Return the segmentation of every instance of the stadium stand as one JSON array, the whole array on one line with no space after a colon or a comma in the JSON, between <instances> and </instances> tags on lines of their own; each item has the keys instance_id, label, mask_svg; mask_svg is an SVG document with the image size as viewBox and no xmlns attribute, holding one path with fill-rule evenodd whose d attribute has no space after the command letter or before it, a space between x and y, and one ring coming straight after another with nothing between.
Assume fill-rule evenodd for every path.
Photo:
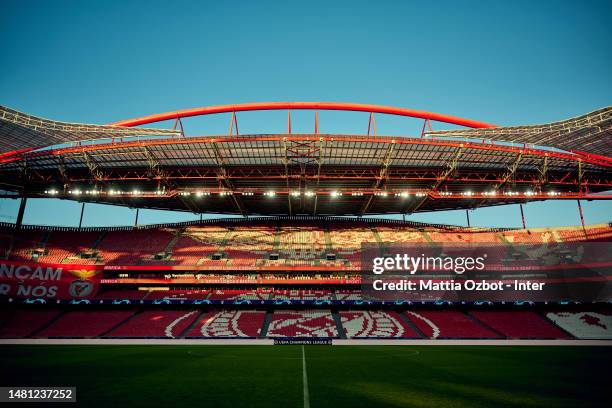
<instances>
[{"instance_id":1,"label":"stadium stand","mask_svg":"<svg viewBox=\"0 0 612 408\"><path fill-rule=\"evenodd\" d=\"M148 300L173 299L179 300L196 299L207 299L210 293L210 290L204 289L172 289L168 290L151 290L142 298Z\"/></svg>"},{"instance_id":2,"label":"stadium stand","mask_svg":"<svg viewBox=\"0 0 612 408\"><path fill-rule=\"evenodd\" d=\"M100 336L124 321L134 315L134 311L114 310L105 310L103 311L93 310L91 311L73 311L65 313L47 327L36 334L36 337L52 338L57 337L77 337L92 338Z\"/></svg>"},{"instance_id":3,"label":"stadium stand","mask_svg":"<svg viewBox=\"0 0 612 408\"><path fill-rule=\"evenodd\" d=\"M470 313L475 318L508 338L525 339L533 338L548 339L561 339L570 338L569 335L552 324L543 317L534 312L524 311L475 311Z\"/></svg>"},{"instance_id":4,"label":"stadium stand","mask_svg":"<svg viewBox=\"0 0 612 408\"><path fill-rule=\"evenodd\" d=\"M139 265L141 261L153 258L157 254L163 252L172 239L172 235L167 231L163 229L151 229L147 230L135 230L127 233L122 231L112 231L107 233L99 243L96 248L100 257L105 264L114 265Z\"/></svg>"},{"instance_id":5,"label":"stadium stand","mask_svg":"<svg viewBox=\"0 0 612 408\"><path fill-rule=\"evenodd\" d=\"M145 311L136 315L113 330L103 337L138 338L176 338L192 324L199 314L196 310L191 311L185 310L157 310L153 311Z\"/></svg>"},{"instance_id":6,"label":"stadium stand","mask_svg":"<svg viewBox=\"0 0 612 408\"><path fill-rule=\"evenodd\" d=\"M3 249L5 253L11 260L34 261L38 260L38 255L44 253L44 240L48 233L47 231L39 230L35 230L33 231L22 231L19 235L5 241L2 243L9 246Z\"/></svg>"},{"instance_id":7,"label":"stadium stand","mask_svg":"<svg viewBox=\"0 0 612 408\"><path fill-rule=\"evenodd\" d=\"M59 231L53 231L46 241L45 250L45 254L40 256L38 262L58 263L64 263L87 264L95 263L95 259L91 258L87 258L78 255L90 250L100 236L100 232L86 232L75 234L71 232Z\"/></svg>"},{"instance_id":8,"label":"stadium stand","mask_svg":"<svg viewBox=\"0 0 612 408\"><path fill-rule=\"evenodd\" d=\"M262 289L245 290L239 289L218 289L220 290L215 290L209 295L209 300L227 300L236 301L259 300L267 300L270 295L270 290Z\"/></svg>"},{"instance_id":9,"label":"stadium stand","mask_svg":"<svg viewBox=\"0 0 612 408\"><path fill-rule=\"evenodd\" d=\"M341 301L359 301L363 300L363 296L360 290L341 290L339 289L335 291L335 296L336 300Z\"/></svg>"},{"instance_id":10,"label":"stadium stand","mask_svg":"<svg viewBox=\"0 0 612 408\"><path fill-rule=\"evenodd\" d=\"M348 338L419 338L420 336L408 325L404 322L398 313L391 311L343 311L339 313L342 325Z\"/></svg>"},{"instance_id":11,"label":"stadium stand","mask_svg":"<svg viewBox=\"0 0 612 408\"><path fill-rule=\"evenodd\" d=\"M273 315L268 329L267 336L272 337L338 337L338 332L334 318L329 310L306 310L302 311L275 311Z\"/></svg>"},{"instance_id":12,"label":"stadium stand","mask_svg":"<svg viewBox=\"0 0 612 408\"><path fill-rule=\"evenodd\" d=\"M224 310L211 312L207 314L186 334L185 338L254 338L260 335L265 316L265 312L259 311Z\"/></svg>"},{"instance_id":13,"label":"stadium stand","mask_svg":"<svg viewBox=\"0 0 612 408\"><path fill-rule=\"evenodd\" d=\"M140 290L118 289L113 290L104 290L98 293L95 297L95 299L119 299L140 300L144 298L148 293L148 291Z\"/></svg>"},{"instance_id":14,"label":"stadium stand","mask_svg":"<svg viewBox=\"0 0 612 408\"><path fill-rule=\"evenodd\" d=\"M597 312L565 312L547 313L545 316L561 328L577 338L582 339L612 339L612 314L608 311L601 311Z\"/></svg>"},{"instance_id":15,"label":"stadium stand","mask_svg":"<svg viewBox=\"0 0 612 408\"><path fill-rule=\"evenodd\" d=\"M19 338L28 337L49 323L54 319L59 316L60 310L48 309L50 310L25 310L5 311L0 317L0 338Z\"/></svg>"},{"instance_id":16,"label":"stadium stand","mask_svg":"<svg viewBox=\"0 0 612 408\"><path fill-rule=\"evenodd\" d=\"M411 322L427 337L432 338L500 338L500 335L485 327L479 322L464 313L455 311L419 311L417 312L409 311L405 314Z\"/></svg>"},{"instance_id":17,"label":"stadium stand","mask_svg":"<svg viewBox=\"0 0 612 408\"><path fill-rule=\"evenodd\" d=\"M271 300L333 300L333 295L331 291L327 290L308 290L292 289L290 290L277 290L272 293Z\"/></svg>"},{"instance_id":18,"label":"stadium stand","mask_svg":"<svg viewBox=\"0 0 612 408\"><path fill-rule=\"evenodd\" d=\"M273 250L275 237L275 230L272 228L256 225L251 228L245 227L237 227L232 230L228 237L226 246L224 250L227 256L231 261L231 266L251 266L255 265L258 259L263 259L266 254Z\"/></svg>"}]
</instances>

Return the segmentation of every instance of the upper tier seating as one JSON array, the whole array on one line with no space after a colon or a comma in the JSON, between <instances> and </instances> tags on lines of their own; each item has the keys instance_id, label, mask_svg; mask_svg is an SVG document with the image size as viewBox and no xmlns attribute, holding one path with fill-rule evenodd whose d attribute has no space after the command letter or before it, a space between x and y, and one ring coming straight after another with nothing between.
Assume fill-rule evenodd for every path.
<instances>
[{"instance_id":1,"label":"upper tier seating","mask_svg":"<svg viewBox=\"0 0 612 408\"><path fill-rule=\"evenodd\" d=\"M265 312L259 311L224 310L225 311L211 312L206 315L187 333L185 337L190 338L230 337L231 338L239 337L248 338L254 338L260 335L265 315Z\"/></svg>"},{"instance_id":2,"label":"upper tier seating","mask_svg":"<svg viewBox=\"0 0 612 408\"><path fill-rule=\"evenodd\" d=\"M410 311L405 313L409 319L426 337L433 338L500 338L500 335L484 327L464 313L455 311L424 311L412 312Z\"/></svg>"},{"instance_id":3,"label":"upper tier seating","mask_svg":"<svg viewBox=\"0 0 612 408\"><path fill-rule=\"evenodd\" d=\"M336 324L330 311L326 310L307 310L303 311L275 311L272 317L267 334L268 337L338 337L338 333Z\"/></svg>"},{"instance_id":4,"label":"upper tier seating","mask_svg":"<svg viewBox=\"0 0 612 408\"><path fill-rule=\"evenodd\" d=\"M392 228L388 227L377 227L376 229L379 236L382 241L387 244L399 243L403 244L408 243L422 243L426 242L425 238L423 233L413 228L407 227Z\"/></svg>"},{"instance_id":5,"label":"upper tier seating","mask_svg":"<svg viewBox=\"0 0 612 408\"><path fill-rule=\"evenodd\" d=\"M325 239L323 230L312 227L283 227L279 232L279 250L283 258L294 260L299 260L312 261L323 257L325 249Z\"/></svg>"},{"instance_id":6,"label":"upper tier seating","mask_svg":"<svg viewBox=\"0 0 612 408\"><path fill-rule=\"evenodd\" d=\"M181 310L161 310L157 311L146 311L136 315L113 330L103 337L133 337L137 338L146 337L156 337L175 338L180 336L190 325L196 319L199 314L197 311Z\"/></svg>"},{"instance_id":7,"label":"upper tier seating","mask_svg":"<svg viewBox=\"0 0 612 408\"><path fill-rule=\"evenodd\" d=\"M134 311L113 310L97 311L72 311L64 314L50 325L37 334L36 337L82 337L91 338L100 336L120 323L124 321L134 314Z\"/></svg>"},{"instance_id":8,"label":"upper tier seating","mask_svg":"<svg viewBox=\"0 0 612 408\"><path fill-rule=\"evenodd\" d=\"M96 262L112 265L172 265L235 268L239 270L262 266L344 266L359 267L362 243L369 243L383 249L392 243L429 245L439 243L452 244L470 242L498 244L492 249L498 258L505 259L512 255L512 244L558 243L591 240L612 240L612 227L608 225L594 225L584 229L575 227L549 228L496 232L476 230L444 229L426 225L419 229L405 225L345 223L331 223L323 225L289 225L267 226L240 224L231 226L213 225L188 226L183 229L176 226L160 228L92 232L67 231L25 230L15 234L7 230L0 234L0 256L10 260L34 262L91 264ZM84 251L87 256L79 257Z\"/></svg>"},{"instance_id":9,"label":"upper tier seating","mask_svg":"<svg viewBox=\"0 0 612 408\"><path fill-rule=\"evenodd\" d=\"M84 232L78 233L63 231L53 231L50 235L46 242L45 248L48 254L38 257L38 262L55 263L63 263L88 264L95 263L95 259L85 259L77 257L81 252L90 250L100 236L101 232Z\"/></svg>"},{"instance_id":10,"label":"upper tier seating","mask_svg":"<svg viewBox=\"0 0 612 408\"><path fill-rule=\"evenodd\" d=\"M232 266L254 266L257 259L263 259L265 255L273 249L275 234L275 229L270 227L254 226L252 228L244 227L237 227L232 230L228 237L224 251L230 260Z\"/></svg>"},{"instance_id":11,"label":"upper tier seating","mask_svg":"<svg viewBox=\"0 0 612 408\"><path fill-rule=\"evenodd\" d=\"M514 338L518 339L523 338L562 339L571 337L564 332L536 313L524 311L476 311L469 313L474 317L508 338Z\"/></svg>"},{"instance_id":12,"label":"upper tier seating","mask_svg":"<svg viewBox=\"0 0 612 408\"><path fill-rule=\"evenodd\" d=\"M193 226L185 229L172 248L172 255L171 259L177 264L182 265L198 265L203 263L214 265L225 265L227 260L212 260L212 255L221 252L226 239L230 233L230 229L220 226Z\"/></svg>"},{"instance_id":13,"label":"upper tier seating","mask_svg":"<svg viewBox=\"0 0 612 408\"><path fill-rule=\"evenodd\" d=\"M28 337L57 317L61 312L57 310L51 309L49 310L8 310L0 316L0 338L19 338Z\"/></svg>"},{"instance_id":14,"label":"upper tier seating","mask_svg":"<svg viewBox=\"0 0 612 408\"><path fill-rule=\"evenodd\" d=\"M40 230L34 231L21 231L14 238L12 244L12 250L10 247L11 239L6 239L1 243L4 245L9 245L3 251L5 255L10 251L9 259L21 261L34 261L32 254L33 250L42 248L42 242L47 233L46 231Z\"/></svg>"},{"instance_id":15,"label":"upper tier seating","mask_svg":"<svg viewBox=\"0 0 612 408\"><path fill-rule=\"evenodd\" d=\"M339 313L343 327L348 338L419 338L420 336L402 320L401 316L395 312L391 311L344 311Z\"/></svg>"},{"instance_id":16,"label":"upper tier seating","mask_svg":"<svg viewBox=\"0 0 612 408\"><path fill-rule=\"evenodd\" d=\"M150 259L156 254L164 251L166 247L173 238L172 234L165 230L161 229L148 229L146 230L120 231L108 232L96 248L104 263L114 265L136 265L140 264L142 260Z\"/></svg>"},{"instance_id":17,"label":"upper tier seating","mask_svg":"<svg viewBox=\"0 0 612 408\"><path fill-rule=\"evenodd\" d=\"M612 313L609 311L599 311L597 312L565 312L547 313L546 317L552 321L561 328L577 338L584 339L612 339Z\"/></svg>"}]
</instances>

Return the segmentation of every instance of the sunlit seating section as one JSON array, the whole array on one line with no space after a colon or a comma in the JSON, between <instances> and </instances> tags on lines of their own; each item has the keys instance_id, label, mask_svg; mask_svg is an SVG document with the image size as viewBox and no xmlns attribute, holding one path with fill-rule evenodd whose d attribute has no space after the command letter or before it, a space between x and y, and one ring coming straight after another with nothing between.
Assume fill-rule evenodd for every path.
<instances>
[{"instance_id":1,"label":"sunlit seating section","mask_svg":"<svg viewBox=\"0 0 612 408\"><path fill-rule=\"evenodd\" d=\"M507 231L503 233L504 237L507 242L518 244L542 244L558 242L559 240L556 231L546 228L540 228L542 229L526 230L517 230Z\"/></svg>"},{"instance_id":2,"label":"sunlit seating section","mask_svg":"<svg viewBox=\"0 0 612 408\"><path fill-rule=\"evenodd\" d=\"M279 233L279 250L281 257L290 260L313 261L311 260L320 259L324 256L325 246L324 230L314 227L292 227L288 226L281 229Z\"/></svg>"},{"instance_id":3,"label":"sunlit seating section","mask_svg":"<svg viewBox=\"0 0 612 408\"><path fill-rule=\"evenodd\" d=\"M343 228L330 229L329 233L333 248L337 251L353 251L360 250L362 243L372 243L376 242L375 236L371 229L364 227L360 228L356 227L349 227Z\"/></svg>"},{"instance_id":4,"label":"sunlit seating section","mask_svg":"<svg viewBox=\"0 0 612 408\"><path fill-rule=\"evenodd\" d=\"M177 265L197 265L202 263L212 266L223 266L228 262L225 259L213 260L212 255L221 251L224 242L230 230L224 227L218 226L195 226L193 227L187 227L171 249L172 254L171 258Z\"/></svg>"},{"instance_id":5,"label":"sunlit seating section","mask_svg":"<svg viewBox=\"0 0 612 408\"><path fill-rule=\"evenodd\" d=\"M343 328L348 338L419 338L420 336L407 324L402 319L398 313L391 311L342 311L339 313Z\"/></svg>"},{"instance_id":6,"label":"sunlit seating section","mask_svg":"<svg viewBox=\"0 0 612 408\"><path fill-rule=\"evenodd\" d=\"M336 254L338 259L344 259L348 261L351 266L359 267L361 263L361 253L362 243L376 243L376 238L372 231L368 228L348 227L347 228L331 229L330 232L330 237L333 249Z\"/></svg>"},{"instance_id":7,"label":"sunlit seating section","mask_svg":"<svg viewBox=\"0 0 612 408\"><path fill-rule=\"evenodd\" d=\"M595 312L563 312L547 313L545 316L562 329L574 336L581 339L612 339L612 312L599 310Z\"/></svg>"},{"instance_id":8,"label":"sunlit seating section","mask_svg":"<svg viewBox=\"0 0 612 408\"><path fill-rule=\"evenodd\" d=\"M255 265L255 260L264 258L265 254L273 249L275 229L261 226L254 226L252 227L238 227L233 229L230 234L225 247L225 251L233 266L251 265Z\"/></svg>"},{"instance_id":9,"label":"sunlit seating section","mask_svg":"<svg viewBox=\"0 0 612 408\"><path fill-rule=\"evenodd\" d=\"M389 244L418 243L426 242L422 232L410 227L400 226L394 227L378 226L376 229L380 238L384 243Z\"/></svg>"},{"instance_id":10,"label":"sunlit seating section","mask_svg":"<svg viewBox=\"0 0 612 408\"><path fill-rule=\"evenodd\" d=\"M210 312L201 318L198 322L185 336L187 338L255 338L260 335L264 320L265 312L261 311L224 310Z\"/></svg>"},{"instance_id":11,"label":"sunlit seating section","mask_svg":"<svg viewBox=\"0 0 612 408\"><path fill-rule=\"evenodd\" d=\"M200 243L200 246L209 250L217 250L222 246L230 231L228 228L221 226L190 226L185 229L182 235L193 238L196 242Z\"/></svg>"},{"instance_id":12,"label":"sunlit seating section","mask_svg":"<svg viewBox=\"0 0 612 408\"><path fill-rule=\"evenodd\" d=\"M588 240L594 240L596 241L601 240L608 241L612 239L612 226L605 224L597 225L590 226L584 229L581 227L569 227L559 228L555 231L563 242L572 242Z\"/></svg>"},{"instance_id":13,"label":"sunlit seating section","mask_svg":"<svg viewBox=\"0 0 612 408\"><path fill-rule=\"evenodd\" d=\"M338 337L338 333L335 321L330 311L326 310L306 310L304 311L275 311L273 315L268 329L267 336L271 337Z\"/></svg>"}]
</instances>

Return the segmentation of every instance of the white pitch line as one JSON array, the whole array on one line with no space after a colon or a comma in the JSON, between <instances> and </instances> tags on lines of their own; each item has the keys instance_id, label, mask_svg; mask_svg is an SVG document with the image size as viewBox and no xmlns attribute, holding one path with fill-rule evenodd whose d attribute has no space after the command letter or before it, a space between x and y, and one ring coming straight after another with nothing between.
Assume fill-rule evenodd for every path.
<instances>
[{"instance_id":1,"label":"white pitch line","mask_svg":"<svg viewBox=\"0 0 612 408\"><path fill-rule=\"evenodd\" d=\"M306 408L310 408L309 391L308 386L307 371L306 367L305 350L304 345L302 345L302 365L303 371L302 369L303 379L303 407Z\"/></svg>"}]
</instances>

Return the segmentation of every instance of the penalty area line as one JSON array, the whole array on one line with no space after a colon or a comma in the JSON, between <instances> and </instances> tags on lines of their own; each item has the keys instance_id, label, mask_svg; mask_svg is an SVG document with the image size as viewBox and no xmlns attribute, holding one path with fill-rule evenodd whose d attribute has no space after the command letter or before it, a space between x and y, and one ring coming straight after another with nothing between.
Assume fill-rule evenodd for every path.
<instances>
[{"instance_id":1,"label":"penalty area line","mask_svg":"<svg viewBox=\"0 0 612 408\"><path fill-rule=\"evenodd\" d=\"M306 408L310 408L309 392L308 385L307 370L306 366L305 349L303 344L302 346L302 366L303 388L303 407Z\"/></svg>"}]
</instances>

